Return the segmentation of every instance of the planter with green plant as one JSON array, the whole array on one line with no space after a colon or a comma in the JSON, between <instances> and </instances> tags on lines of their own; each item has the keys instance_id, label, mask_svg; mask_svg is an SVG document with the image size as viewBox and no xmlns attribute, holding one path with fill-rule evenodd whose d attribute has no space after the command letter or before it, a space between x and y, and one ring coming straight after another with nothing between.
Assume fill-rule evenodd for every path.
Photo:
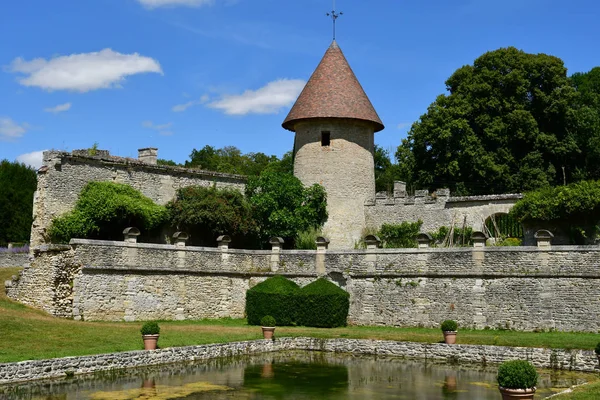
<instances>
[{"instance_id":1,"label":"planter with green plant","mask_svg":"<svg viewBox=\"0 0 600 400\"><path fill-rule=\"evenodd\" d=\"M534 399L538 377L537 371L533 365L527 361L523 360L513 360L502 363L498 369L497 379L503 400L518 399L525 400Z\"/></svg>"},{"instance_id":2,"label":"planter with green plant","mask_svg":"<svg viewBox=\"0 0 600 400\"><path fill-rule=\"evenodd\" d=\"M274 334L276 323L276 322L275 318L269 315L265 315L261 320L262 330L264 339L272 339Z\"/></svg>"},{"instance_id":3,"label":"planter with green plant","mask_svg":"<svg viewBox=\"0 0 600 400\"><path fill-rule=\"evenodd\" d=\"M452 320L446 320L442 322L441 326L441 330L443 331L445 343L448 344L454 344L456 343L456 339L457 329L458 325L456 321Z\"/></svg>"},{"instance_id":4,"label":"planter with green plant","mask_svg":"<svg viewBox=\"0 0 600 400\"><path fill-rule=\"evenodd\" d=\"M159 336L160 330L159 324L153 321L149 321L144 324L141 329L141 332L144 343L145 350L154 350L157 348L157 344Z\"/></svg>"}]
</instances>

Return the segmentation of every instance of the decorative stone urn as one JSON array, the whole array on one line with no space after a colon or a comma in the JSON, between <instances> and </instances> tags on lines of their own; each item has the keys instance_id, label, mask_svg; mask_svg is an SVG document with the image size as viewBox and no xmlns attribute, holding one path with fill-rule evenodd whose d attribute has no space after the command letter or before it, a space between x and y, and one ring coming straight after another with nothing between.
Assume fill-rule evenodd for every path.
<instances>
[{"instance_id":1,"label":"decorative stone urn","mask_svg":"<svg viewBox=\"0 0 600 400\"><path fill-rule=\"evenodd\" d=\"M503 400L521 399L522 400L533 400L536 389L535 387L531 388L523 389L511 389L500 387L499 388Z\"/></svg>"}]
</instances>

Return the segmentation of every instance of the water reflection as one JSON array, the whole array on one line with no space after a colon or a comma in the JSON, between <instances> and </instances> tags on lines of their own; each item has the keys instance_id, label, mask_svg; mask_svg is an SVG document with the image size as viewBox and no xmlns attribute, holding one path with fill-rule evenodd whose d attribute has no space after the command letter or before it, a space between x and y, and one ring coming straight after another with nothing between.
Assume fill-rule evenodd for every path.
<instances>
[{"instance_id":1,"label":"water reflection","mask_svg":"<svg viewBox=\"0 0 600 400\"><path fill-rule=\"evenodd\" d=\"M440 364L386 357L366 356L359 357L350 355L314 352L286 352L213 360L201 363L188 363L140 369L124 370L60 380L56 380L0 387L0 399L71 400L158 400L181 399L191 400L214 399L362 399L383 400L387 399L462 400L472 399L483 400L497 400L500 396L495 382L496 370L492 367ZM536 399L547 397L558 387L567 387L595 378L590 374L563 373L553 374L542 371Z\"/></svg>"}]
</instances>

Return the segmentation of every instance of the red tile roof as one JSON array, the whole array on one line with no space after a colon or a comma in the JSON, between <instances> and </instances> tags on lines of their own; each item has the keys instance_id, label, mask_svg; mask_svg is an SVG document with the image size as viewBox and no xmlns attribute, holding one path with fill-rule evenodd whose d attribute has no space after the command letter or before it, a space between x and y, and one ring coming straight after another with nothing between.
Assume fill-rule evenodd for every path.
<instances>
[{"instance_id":1,"label":"red tile roof","mask_svg":"<svg viewBox=\"0 0 600 400\"><path fill-rule=\"evenodd\" d=\"M315 118L340 118L365 120L373 123L375 132L381 131L384 126L375 110L335 40L329 48L295 103L282 125L287 130L294 131L294 124L300 120Z\"/></svg>"}]
</instances>

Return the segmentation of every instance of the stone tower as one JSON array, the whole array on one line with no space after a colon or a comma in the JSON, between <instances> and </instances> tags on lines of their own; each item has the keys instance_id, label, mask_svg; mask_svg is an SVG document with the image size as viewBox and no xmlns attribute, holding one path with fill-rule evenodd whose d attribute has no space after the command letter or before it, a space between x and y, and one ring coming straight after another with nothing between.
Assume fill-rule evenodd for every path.
<instances>
[{"instance_id":1,"label":"stone tower","mask_svg":"<svg viewBox=\"0 0 600 400\"><path fill-rule=\"evenodd\" d=\"M323 232L331 241L331 248L341 249L354 247L355 242L359 242L365 223L364 204L368 201L374 201L375 193L374 162L373 158L374 144L374 133L383 130L384 126L338 45L333 41L282 125L285 129L295 132L294 161L294 174L307 186L317 183L323 185L327 192L329 217Z\"/></svg>"}]
</instances>

